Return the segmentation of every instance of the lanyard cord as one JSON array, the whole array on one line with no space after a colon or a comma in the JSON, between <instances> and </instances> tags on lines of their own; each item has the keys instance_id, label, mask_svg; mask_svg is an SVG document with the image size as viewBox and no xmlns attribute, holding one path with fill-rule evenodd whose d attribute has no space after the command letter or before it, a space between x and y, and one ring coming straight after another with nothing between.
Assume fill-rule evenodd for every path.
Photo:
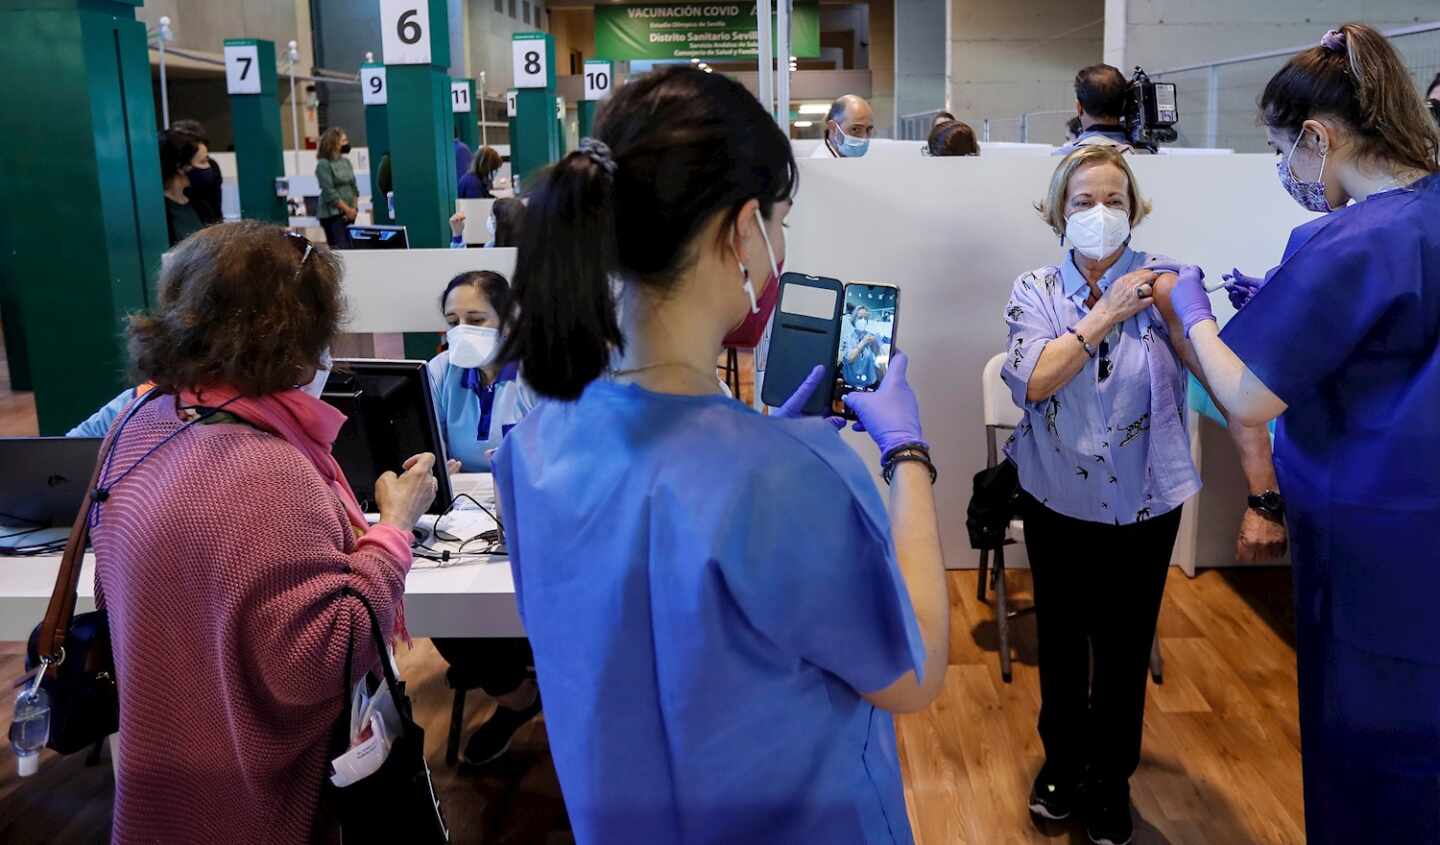
<instances>
[{"instance_id":1,"label":"lanyard cord","mask_svg":"<svg viewBox=\"0 0 1440 845\"><path fill-rule=\"evenodd\" d=\"M112 437L105 459L105 465L101 473L101 479L93 493L94 508L91 514L91 528L98 526L100 506L108 500L110 491L123 480L143 462L180 434L195 425L202 423L219 413L230 404L241 397L235 396L216 408L210 409L193 420L184 424L153 446L112 481L106 483L120 438L123 431L140 407L159 395L163 395L162 391L156 390L148 394L133 405L129 410Z\"/></svg>"}]
</instances>

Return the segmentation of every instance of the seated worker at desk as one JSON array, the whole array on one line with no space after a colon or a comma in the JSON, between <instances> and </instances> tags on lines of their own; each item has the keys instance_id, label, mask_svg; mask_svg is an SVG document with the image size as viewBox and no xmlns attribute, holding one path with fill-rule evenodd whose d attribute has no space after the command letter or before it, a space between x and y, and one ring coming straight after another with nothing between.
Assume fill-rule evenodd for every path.
<instances>
[{"instance_id":1,"label":"seated worker at desk","mask_svg":"<svg viewBox=\"0 0 1440 845\"><path fill-rule=\"evenodd\" d=\"M534 395L518 376L517 364L497 365L500 317L512 308L510 286L502 275L488 271L471 271L452 278L441 298L442 310L449 326L446 349L429 362L437 414L450 458L459 460L464 472L490 472L490 456L506 434L534 405ZM467 740L461 759L474 767L490 762L507 752L514 734L541 711L539 694L531 669L535 660L527 638L435 638L432 643L450 665L447 678L453 688L480 688L497 701L497 711Z\"/></svg>"},{"instance_id":2,"label":"seated worker at desk","mask_svg":"<svg viewBox=\"0 0 1440 845\"><path fill-rule=\"evenodd\" d=\"M522 419L534 405L534 395L520 378L515 364L501 366L496 360L501 341L499 334L500 316L511 308L511 291L505 276L489 271L470 271L452 278L441 297L442 311L449 328L446 334L447 348L429 361L436 412L449 456L459 461L463 472L490 472L489 453L498 447L505 433Z\"/></svg>"},{"instance_id":3,"label":"seated worker at desk","mask_svg":"<svg viewBox=\"0 0 1440 845\"><path fill-rule=\"evenodd\" d=\"M87 419L74 427L67 432L66 437L104 437L119 414L136 398L144 395L155 386L148 382L135 387L125 389L96 411Z\"/></svg>"}]
</instances>

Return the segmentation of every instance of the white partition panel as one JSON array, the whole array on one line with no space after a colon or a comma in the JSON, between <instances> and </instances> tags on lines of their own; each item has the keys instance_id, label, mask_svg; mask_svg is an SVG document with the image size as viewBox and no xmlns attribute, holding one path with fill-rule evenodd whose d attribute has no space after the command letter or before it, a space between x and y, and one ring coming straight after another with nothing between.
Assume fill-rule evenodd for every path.
<instances>
[{"instance_id":1,"label":"white partition panel","mask_svg":"<svg viewBox=\"0 0 1440 845\"><path fill-rule=\"evenodd\" d=\"M488 270L512 278L517 252L512 248L474 249L349 250L341 252L344 263L344 287L349 313L345 331L356 333L439 332L445 328L438 301L450 279L465 271Z\"/></svg>"},{"instance_id":2,"label":"white partition panel","mask_svg":"<svg viewBox=\"0 0 1440 845\"><path fill-rule=\"evenodd\" d=\"M1038 217L1032 205L1043 197L1058 159L1026 155L968 158L930 158L918 156L880 159L800 161L800 189L787 232L787 270L841 278L896 283L902 288L898 345L912 356L910 376L922 403L924 428L941 471L937 495L946 560L952 567L976 565L964 524L973 476L985 463L980 384L984 362L1006 345L1006 329L1002 313L1012 282L1021 272L1059 260L1058 239ZM1131 160L1143 192L1154 202L1154 214L1135 231L1134 246L1205 266L1212 282L1233 266L1257 275L1278 262L1290 230L1309 218L1278 185L1271 155L1136 157ZM864 456L875 454L862 435L846 433ZM1222 320L1232 312L1222 293L1212 297ZM1229 532L1233 543L1234 525L1204 525L1198 530Z\"/></svg>"},{"instance_id":3,"label":"white partition panel","mask_svg":"<svg viewBox=\"0 0 1440 845\"><path fill-rule=\"evenodd\" d=\"M465 211L466 219L463 234L464 239L467 244L483 244L489 242L492 237L487 227L487 222L495 199L458 199L457 204L457 210Z\"/></svg>"}]
</instances>

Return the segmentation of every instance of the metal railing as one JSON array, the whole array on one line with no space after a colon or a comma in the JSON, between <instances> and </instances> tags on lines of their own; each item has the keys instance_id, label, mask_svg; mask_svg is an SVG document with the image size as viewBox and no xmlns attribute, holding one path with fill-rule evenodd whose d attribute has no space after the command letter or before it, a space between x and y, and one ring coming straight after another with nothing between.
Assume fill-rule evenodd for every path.
<instances>
[{"instance_id":1,"label":"metal railing","mask_svg":"<svg viewBox=\"0 0 1440 845\"><path fill-rule=\"evenodd\" d=\"M1176 127L1179 137L1173 146L1186 147L1227 148L1239 152L1266 152L1266 133L1257 116L1257 100L1266 83L1290 57L1314 44L1282 48L1237 57L1149 72L1152 80L1176 83L1180 120ZM1396 28L1384 32L1400 54L1422 96L1440 67L1440 20ZM989 128L982 132L982 141L1018 141L1063 144L1067 138L1066 124L1074 109L1030 111L1013 118L986 118L981 122Z\"/></svg>"}]
</instances>

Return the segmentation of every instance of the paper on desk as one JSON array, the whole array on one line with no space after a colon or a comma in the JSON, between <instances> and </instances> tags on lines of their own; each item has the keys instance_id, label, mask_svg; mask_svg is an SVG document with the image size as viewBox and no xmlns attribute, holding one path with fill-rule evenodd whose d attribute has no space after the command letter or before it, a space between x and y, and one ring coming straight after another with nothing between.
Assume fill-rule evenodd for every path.
<instances>
[{"instance_id":1,"label":"paper on desk","mask_svg":"<svg viewBox=\"0 0 1440 845\"><path fill-rule=\"evenodd\" d=\"M473 508L469 509L457 509L439 521L436 526L436 532L463 540L467 540L497 527L495 521L482 511Z\"/></svg>"}]
</instances>

